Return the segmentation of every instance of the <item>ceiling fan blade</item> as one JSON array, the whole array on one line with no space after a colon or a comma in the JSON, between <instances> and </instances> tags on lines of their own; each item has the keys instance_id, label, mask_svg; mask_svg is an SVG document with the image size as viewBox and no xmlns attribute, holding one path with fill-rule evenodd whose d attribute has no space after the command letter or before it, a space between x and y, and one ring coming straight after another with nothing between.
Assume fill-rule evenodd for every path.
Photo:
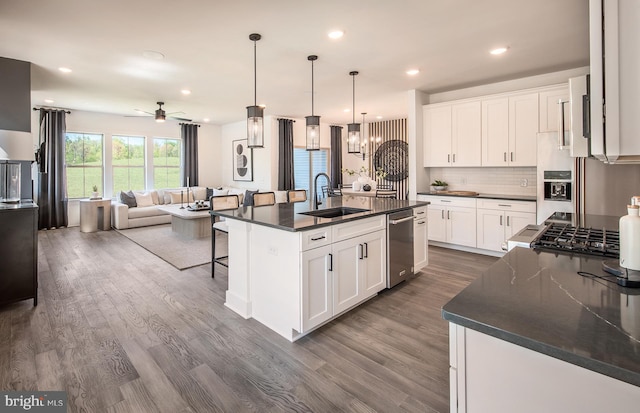
<instances>
[{"instance_id":1,"label":"ceiling fan blade","mask_svg":"<svg viewBox=\"0 0 640 413\"><path fill-rule=\"evenodd\" d=\"M139 113L142 114L144 113L145 114L154 116L154 113L149 112L137 109L135 109L133 110Z\"/></svg>"},{"instance_id":2,"label":"ceiling fan blade","mask_svg":"<svg viewBox=\"0 0 640 413\"><path fill-rule=\"evenodd\" d=\"M172 116L167 116L169 117L176 120L187 122L192 122L192 119L181 118Z\"/></svg>"},{"instance_id":3,"label":"ceiling fan blade","mask_svg":"<svg viewBox=\"0 0 640 413\"><path fill-rule=\"evenodd\" d=\"M180 111L176 111L178 112L174 112L166 113L167 116L170 116L178 114L183 114L186 112Z\"/></svg>"}]
</instances>

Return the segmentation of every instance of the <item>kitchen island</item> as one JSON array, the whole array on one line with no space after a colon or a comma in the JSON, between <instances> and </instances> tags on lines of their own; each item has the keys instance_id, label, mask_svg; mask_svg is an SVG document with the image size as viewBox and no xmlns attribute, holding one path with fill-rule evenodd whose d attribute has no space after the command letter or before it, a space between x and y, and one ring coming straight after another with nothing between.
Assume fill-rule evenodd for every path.
<instances>
[{"instance_id":1,"label":"kitchen island","mask_svg":"<svg viewBox=\"0 0 640 413\"><path fill-rule=\"evenodd\" d=\"M386 215L391 213L428 204L416 201L343 196L324 199L319 211L326 211L335 208L347 208L361 211L335 217L317 217L306 214L314 210L312 202L282 203L271 206L247 207L223 211L210 211L214 215L224 217L228 224L229 248L228 286L225 305L243 317L255 319L291 341L296 340L314 329L374 296L386 286Z\"/></svg>"},{"instance_id":2,"label":"kitchen island","mask_svg":"<svg viewBox=\"0 0 640 413\"><path fill-rule=\"evenodd\" d=\"M621 287L602 268L602 258L544 252L516 247L497 262L475 281L443 307L443 319L450 321L450 383L452 412L533 412L548 411L569 412L638 411L640 400L640 290Z\"/></svg>"}]
</instances>

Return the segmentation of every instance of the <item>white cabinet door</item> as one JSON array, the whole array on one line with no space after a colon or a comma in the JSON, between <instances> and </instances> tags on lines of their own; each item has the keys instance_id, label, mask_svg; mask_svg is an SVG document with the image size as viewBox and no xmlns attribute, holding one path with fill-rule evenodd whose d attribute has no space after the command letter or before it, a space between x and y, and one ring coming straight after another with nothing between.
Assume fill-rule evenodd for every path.
<instances>
[{"instance_id":1,"label":"white cabinet door","mask_svg":"<svg viewBox=\"0 0 640 413\"><path fill-rule=\"evenodd\" d=\"M564 106L564 131L570 131L570 116L569 93L568 86L564 86L562 87L540 92L539 97L539 132L557 132L559 124L558 121L560 110L558 101L567 102Z\"/></svg>"},{"instance_id":2,"label":"white cabinet door","mask_svg":"<svg viewBox=\"0 0 640 413\"><path fill-rule=\"evenodd\" d=\"M514 166L536 166L537 138L539 117L538 98L538 92L524 95L511 97L509 99L509 152L508 157L509 165Z\"/></svg>"},{"instance_id":3,"label":"white cabinet door","mask_svg":"<svg viewBox=\"0 0 640 413\"><path fill-rule=\"evenodd\" d=\"M481 166L481 101L474 101L465 103L457 104L452 105L451 110L452 121L451 146L451 166Z\"/></svg>"},{"instance_id":4,"label":"white cabinet door","mask_svg":"<svg viewBox=\"0 0 640 413\"><path fill-rule=\"evenodd\" d=\"M482 166L504 166L508 165L509 159L509 99L506 97L482 101Z\"/></svg>"},{"instance_id":5,"label":"white cabinet door","mask_svg":"<svg viewBox=\"0 0 640 413\"><path fill-rule=\"evenodd\" d=\"M502 244L505 240L505 233L506 221L505 212L499 210L479 209L477 211L477 247L484 249L496 251L502 251Z\"/></svg>"},{"instance_id":6,"label":"white cabinet door","mask_svg":"<svg viewBox=\"0 0 640 413\"><path fill-rule=\"evenodd\" d=\"M451 135L452 131L451 116L451 105L433 107L429 106L424 107L423 113L424 149L424 166L429 167L450 166L451 162Z\"/></svg>"},{"instance_id":7,"label":"white cabinet door","mask_svg":"<svg viewBox=\"0 0 640 413\"><path fill-rule=\"evenodd\" d=\"M432 204L428 206L428 213L427 211L429 225L428 226L428 239L434 241L447 242L447 234L446 207L439 205Z\"/></svg>"},{"instance_id":8,"label":"white cabinet door","mask_svg":"<svg viewBox=\"0 0 640 413\"><path fill-rule=\"evenodd\" d=\"M378 231L361 237L362 244L364 245L364 269L361 275L360 281L362 285L361 289L362 293L361 299L365 299L374 295L386 287L386 235L385 231Z\"/></svg>"},{"instance_id":9,"label":"white cabinet door","mask_svg":"<svg viewBox=\"0 0 640 413\"><path fill-rule=\"evenodd\" d=\"M338 242L333 244L332 252L333 256L333 306L334 314L338 314L358 303L361 298L361 284L359 281L361 268L364 266L364 246L360 241L359 237Z\"/></svg>"},{"instance_id":10,"label":"white cabinet door","mask_svg":"<svg viewBox=\"0 0 640 413\"><path fill-rule=\"evenodd\" d=\"M419 271L428 264L428 224L426 215L414 220L414 273Z\"/></svg>"},{"instance_id":11,"label":"white cabinet door","mask_svg":"<svg viewBox=\"0 0 640 413\"><path fill-rule=\"evenodd\" d=\"M532 224L536 224L536 213L518 212L505 212L506 220L505 233L505 237L507 240L510 238L527 225Z\"/></svg>"},{"instance_id":12,"label":"white cabinet door","mask_svg":"<svg viewBox=\"0 0 640 413\"><path fill-rule=\"evenodd\" d=\"M446 212L447 218L447 242L472 247L476 247L476 208L470 208L449 206Z\"/></svg>"},{"instance_id":13,"label":"white cabinet door","mask_svg":"<svg viewBox=\"0 0 640 413\"><path fill-rule=\"evenodd\" d=\"M302 332L307 331L333 317L333 303L332 298L333 294L332 273L330 270L331 260L331 245L309 250L301 253L302 293Z\"/></svg>"}]
</instances>

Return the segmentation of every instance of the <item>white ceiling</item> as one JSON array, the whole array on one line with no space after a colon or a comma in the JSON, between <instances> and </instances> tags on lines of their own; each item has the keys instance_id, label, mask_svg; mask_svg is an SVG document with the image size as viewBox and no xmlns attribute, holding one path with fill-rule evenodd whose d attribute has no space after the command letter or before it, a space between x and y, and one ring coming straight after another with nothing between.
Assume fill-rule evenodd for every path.
<instances>
[{"instance_id":1,"label":"white ceiling","mask_svg":"<svg viewBox=\"0 0 640 413\"><path fill-rule=\"evenodd\" d=\"M246 115L246 106L253 104L253 44L248 37L251 32L263 35L257 46L257 104L267 104L265 114L300 118L311 114L311 65L306 56L315 53L315 112L325 122L343 124L351 122L352 115L343 111L352 106L352 69L361 72L356 78L356 122L365 111L369 122L378 114L389 120L407 116L407 90L415 89L433 93L588 65L588 0L237 0L152 0L55 0L0 0L0 56L32 62L32 105L45 105L44 99L54 99L56 107L135 116L134 108L154 112L157 101L164 100L166 112L185 112L177 116L220 124L242 120ZM346 31L342 40L330 40L326 34L335 27ZM506 54L495 58L487 51L503 44L510 48ZM142 57L145 50L159 51L166 57L159 61ZM420 74L411 78L404 72L410 68L420 68ZM66 75L57 70L62 65L74 70ZM188 97L180 93L184 87L193 91Z\"/></svg>"}]
</instances>

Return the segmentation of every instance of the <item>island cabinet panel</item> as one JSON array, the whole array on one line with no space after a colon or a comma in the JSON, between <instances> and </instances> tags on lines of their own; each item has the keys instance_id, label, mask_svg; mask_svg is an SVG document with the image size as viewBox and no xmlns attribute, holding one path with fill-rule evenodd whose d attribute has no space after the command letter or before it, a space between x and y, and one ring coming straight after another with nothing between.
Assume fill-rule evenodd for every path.
<instances>
[{"instance_id":1,"label":"island cabinet panel","mask_svg":"<svg viewBox=\"0 0 640 413\"><path fill-rule=\"evenodd\" d=\"M501 413L575 412L588 413L613 412L637 412L640 398L640 387L610 377L468 328L453 324L450 329L450 342L451 412L468 413L484 412Z\"/></svg>"},{"instance_id":2,"label":"island cabinet panel","mask_svg":"<svg viewBox=\"0 0 640 413\"><path fill-rule=\"evenodd\" d=\"M313 249L306 251L301 254L302 278L302 300L301 304L302 308L302 331L307 331L321 324L330 319L333 315L333 278L331 270L332 261L331 251L331 245Z\"/></svg>"},{"instance_id":3,"label":"island cabinet panel","mask_svg":"<svg viewBox=\"0 0 640 413\"><path fill-rule=\"evenodd\" d=\"M427 207L415 208L414 217L414 272L418 272L424 267L428 265L428 224Z\"/></svg>"},{"instance_id":4,"label":"island cabinet panel","mask_svg":"<svg viewBox=\"0 0 640 413\"><path fill-rule=\"evenodd\" d=\"M360 238L356 238L338 242L333 245L333 252L334 265L333 269L334 275L334 285L333 296L334 312L338 314L346 310L359 302L362 296L362 284L359 279L364 265L362 248L363 248Z\"/></svg>"}]
</instances>

